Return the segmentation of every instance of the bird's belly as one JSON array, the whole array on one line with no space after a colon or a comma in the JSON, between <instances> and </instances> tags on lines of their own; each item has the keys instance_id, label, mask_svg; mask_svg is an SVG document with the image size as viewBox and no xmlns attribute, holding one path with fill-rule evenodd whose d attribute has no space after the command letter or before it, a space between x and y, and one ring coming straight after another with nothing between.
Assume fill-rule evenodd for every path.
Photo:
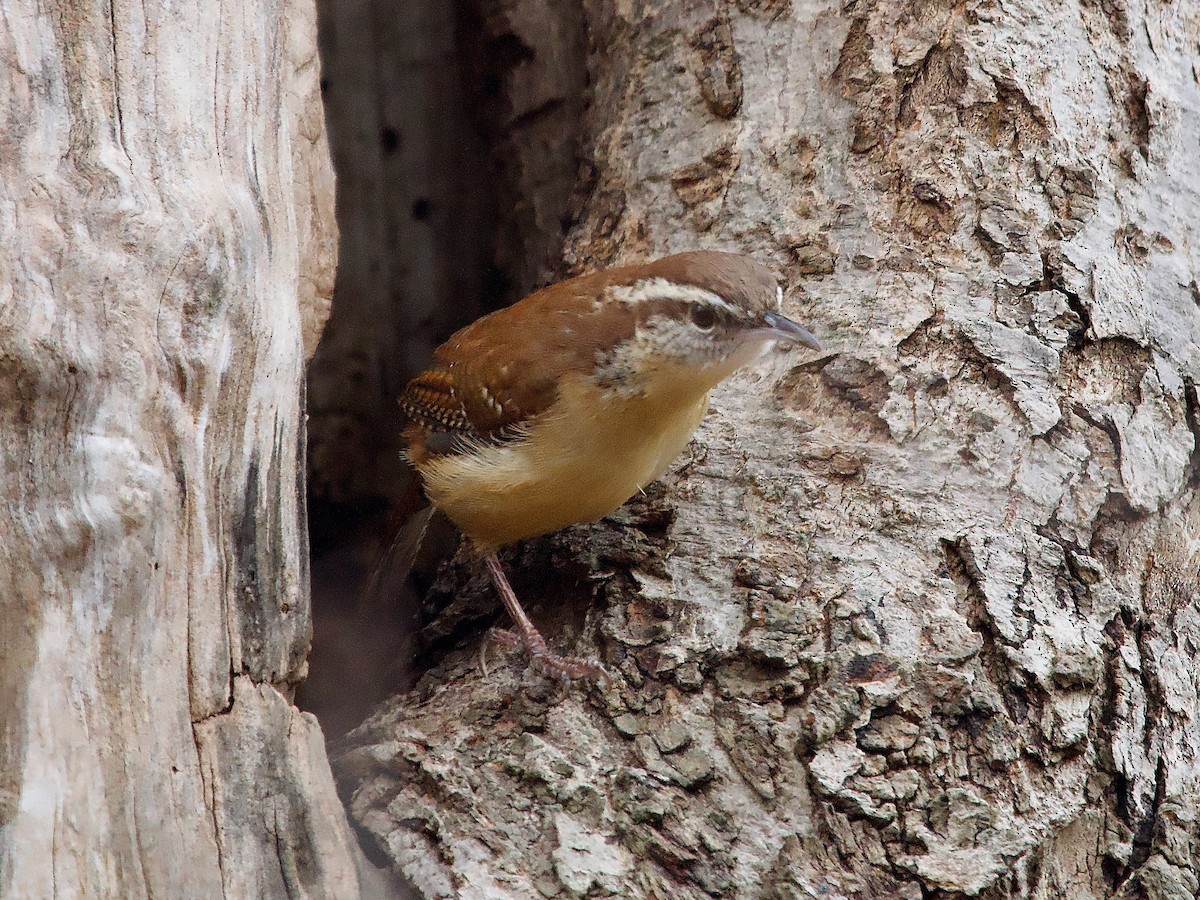
<instances>
[{"instance_id":1,"label":"bird's belly","mask_svg":"<svg viewBox=\"0 0 1200 900\"><path fill-rule=\"evenodd\" d=\"M489 552L506 543L603 517L662 474L689 440L707 406L707 394L657 403L630 401L620 406L611 403L597 416L594 403L585 407L592 415L567 407L536 427L526 439L472 453L432 459L423 472L427 494L483 552Z\"/></svg>"}]
</instances>

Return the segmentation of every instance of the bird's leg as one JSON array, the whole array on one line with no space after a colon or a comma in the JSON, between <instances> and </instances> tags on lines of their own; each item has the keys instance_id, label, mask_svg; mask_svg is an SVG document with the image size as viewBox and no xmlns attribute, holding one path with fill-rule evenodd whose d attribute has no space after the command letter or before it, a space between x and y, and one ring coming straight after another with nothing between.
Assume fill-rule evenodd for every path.
<instances>
[{"instance_id":1,"label":"bird's leg","mask_svg":"<svg viewBox=\"0 0 1200 900\"><path fill-rule=\"evenodd\" d=\"M533 660L549 670L571 678L590 678L607 682L607 674L600 662L577 657L563 657L551 651L543 637L522 608L495 554L488 554L484 560L490 577L518 631L518 639L529 653Z\"/></svg>"}]
</instances>

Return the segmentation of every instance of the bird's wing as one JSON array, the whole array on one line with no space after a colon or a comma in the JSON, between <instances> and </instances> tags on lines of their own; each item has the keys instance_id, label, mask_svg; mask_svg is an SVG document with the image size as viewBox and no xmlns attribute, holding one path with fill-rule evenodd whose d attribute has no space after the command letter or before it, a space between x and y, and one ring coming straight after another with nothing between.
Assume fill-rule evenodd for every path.
<instances>
[{"instance_id":1,"label":"bird's wing","mask_svg":"<svg viewBox=\"0 0 1200 900\"><path fill-rule=\"evenodd\" d=\"M468 362L428 370L415 377L406 387L400 399L401 409L412 423L406 432L413 461L419 463L423 457L459 452L482 443L497 443L520 436L528 425L553 404L557 394L557 379L550 377L531 377L527 368L523 378L513 381L505 377L500 368L487 368ZM492 378L481 377L480 368L492 373Z\"/></svg>"},{"instance_id":2,"label":"bird's wing","mask_svg":"<svg viewBox=\"0 0 1200 900\"><path fill-rule=\"evenodd\" d=\"M561 382L572 377L590 377L596 370L598 355L634 334L637 310L625 315L595 316L595 299L611 284L636 277L637 269L618 269L583 277L540 291L509 307L491 313L456 333L435 351L436 366L412 379L401 397L401 408L422 429L409 429L410 440L420 430L451 436L446 442L462 444L463 440L486 441L504 440L523 431L555 403Z\"/></svg>"}]
</instances>

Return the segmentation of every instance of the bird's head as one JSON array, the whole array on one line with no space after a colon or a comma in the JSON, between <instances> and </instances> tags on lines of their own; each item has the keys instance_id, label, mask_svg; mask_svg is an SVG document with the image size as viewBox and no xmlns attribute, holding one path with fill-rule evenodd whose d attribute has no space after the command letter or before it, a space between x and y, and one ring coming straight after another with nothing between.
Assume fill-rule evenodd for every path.
<instances>
[{"instance_id":1,"label":"bird's head","mask_svg":"<svg viewBox=\"0 0 1200 900\"><path fill-rule=\"evenodd\" d=\"M625 330L625 338L597 355L597 381L628 393L639 393L658 380L691 386L706 391L777 344L799 344L819 351L821 345L809 331L781 314L782 290L770 270L747 256L713 251L700 251L674 255L627 271L629 275L608 286L595 300L599 315L627 316L633 327Z\"/></svg>"}]
</instances>

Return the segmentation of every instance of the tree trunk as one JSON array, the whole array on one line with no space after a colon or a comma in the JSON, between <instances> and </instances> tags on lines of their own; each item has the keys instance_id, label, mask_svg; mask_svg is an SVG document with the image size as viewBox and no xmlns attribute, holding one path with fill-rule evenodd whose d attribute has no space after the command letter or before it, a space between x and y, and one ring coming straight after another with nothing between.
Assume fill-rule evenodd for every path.
<instances>
[{"instance_id":1,"label":"tree trunk","mask_svg":"<svg viewBox=\"0 0 1200 900\"><path fill-rule=\"evenodd\" d=\"M318 725L289 702L295 684L304 677L310 629L303 468L303 366L327 314L334 266L332 180L319 97L314 11L307 0L205 6L17 0L6 4L0 36L0 184L0 505L0 894L6 897L349 897L358 892L351 835L335 793Z\"/></svg>"},{"instance_id":2,"label":"tree trunk","mask_svg":"<svg viewBox=\"0 0 1200 900\"><path fill-rule=\"evenodd\" d=\"M456 601L425 632L454 650L352 736L338 766L352 794L351 814L426 897L828 897L1195 897L1200 873L1197 567L1200 557L1197 385L1200 375L1196 221L1200 218L1200 18L1189 4L832 2L777 0L699 3L587 0L579 11L590 89L578 139L587 152L563 255L565 273L701 246L745 250L776 266L786 282L786 309L825 340L829 352L810 364L788 354L721 387L690 453L659 488L601 523L523 545L510 556L516 587L563 651L601 654L615 678L608 689L546 685L510 650L492 649L489 674L479 665L480 631L496 614L483 575L463 560L445 570L433 600ZM500 90L520 94L547 16L539 0L483 2L489 40L513 52ZM510 167L533 156L514 124L497 139Z\"/></svg>"}]
</instances>

